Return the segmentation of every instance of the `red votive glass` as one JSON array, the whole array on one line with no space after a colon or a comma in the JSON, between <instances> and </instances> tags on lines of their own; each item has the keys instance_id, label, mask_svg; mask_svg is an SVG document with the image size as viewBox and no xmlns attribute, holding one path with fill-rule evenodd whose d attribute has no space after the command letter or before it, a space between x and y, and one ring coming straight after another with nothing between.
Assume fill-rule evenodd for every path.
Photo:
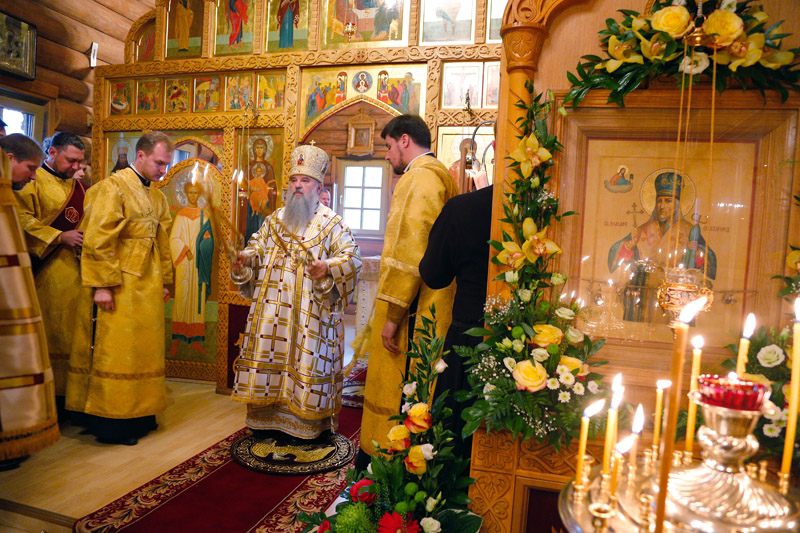
<instances>
[{"instance_id":1,"label":"red votive glass","mask_svg":"<svg viewBox=\"0 0 800 533\"><path fill-rule=\"evenodd\" d=\"M722 377L715 375L700 375L698 379L698 390L704 402L711 405L739 410L754 411L759 411L764 401L768 396L769 388L763 384L731 377Z\"/></svg>"}]
</instances>

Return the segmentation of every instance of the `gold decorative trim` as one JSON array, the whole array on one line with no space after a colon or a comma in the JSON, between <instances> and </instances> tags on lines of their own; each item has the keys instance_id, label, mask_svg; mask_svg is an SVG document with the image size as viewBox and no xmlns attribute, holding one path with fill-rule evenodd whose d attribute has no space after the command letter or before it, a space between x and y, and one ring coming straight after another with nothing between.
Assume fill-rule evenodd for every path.
<instances>
[{"instance_id":1,"label":"gold decorative trim","mask_svg":"<svg viewBox=\"0 0 800 533\"><path fill-rule=\"evenodd\" d=\"M202 39L201 54L202 58L206 59L211 57L212 45L214 38L215 5L216 6L215 0L205 0L204 5L204 13Z\"/></svg>"},{"instance_id":2,"label":"gold decorative trim","mask_svg":"<svg viewBox=\"0 0 800 533\"><path fill-rule=\"evenodd\" d=\"M486 42L487 38L487 30L489 23L489 0L476 0L476 14L475 21L476 19L474 40L476 44L482 44Z\"/></svg>"},{"instance_id":3,"label":"gold decorative trim","mask_svg":"<svg viewBox=\"0 0 800 533\"><path fill-rule=\"evenodd\" d=\"M435 118L436 124L441 127L446 126L476 126L480 123L487 120L496 121L498 112L496 108L487 108L483 109L472 109L473 113L469 114L462 110L454 109L449 109L439 110Z\"/></svg>"},{"instance_id":4,"label":"gold decorative trim","mask_svg":"<svg viewBox=\"0 0 800 533\"><path fill-rule=\"evenodd\" d=\"M216 363L204 363L189 361L167 359L165 365L167 377L173 377L215 382L216 378Z\"/></svg>"},{"instance_id":5,"label":"gold decorative trim","mask_svg":"<svg viewBox=\"0 0 800 533\"><path fill-rule=\"evenodd\" d=\"M229 314L229 308L228 304L218 303L217 310L217 353L216 370L215 374L216 380L217 390L227 390L228 348Z\"/></svg>"},{"instance_id":6,"label":"gold decorative trim","mask_svg":"<svg viewBox=\"0 0 800 533\"><path fill-rule=\"evenodd\" d=\"M166 52L166 39L167 5L169 0L157 0L156 5L156 38L154 54L154 59L156 62L164 60Z\"/></svg>"},{"instance_id":7,"label":"gold decorative trim","mask_svg":"<svg viewBox=\"0 0 800 533\"><path fill-rule=\"evenodd\" d=\"M309 10L308 47L309 50L315 50L320 47L321 35L321 27L322 11L321 4L323 0L308 0Z\"/></svg>"},{"instance_id":8,"label":"gold decorative trim","mask_svg":"<svg viewBox=\"0 0 800 533\"><path fill-rule=\"evenodd\" d=\"M436 153L438 138L438 129L439 125L436 120L440 97L440 87L443 69L443 62L439 59L435 59L428 62L428 76L425 95L426 95L425 121L431 130L432 138L432 142L431 149Z\"/></svg>"},{"instance_id":9,"label":"gold decorative trim","mask_svg":"<svg viewBox=\"0 0 800 533\"><path fill-rule=\"evenodd\" d=\"M265 44L266 38L265 34L268 29L268 21L266 20L267 4L268 0L265 1L255 2L255 7L253 33L253 55L259 55L265 52Z\"/></svg>"},{"instance_id":10,"label":"gold decorative trim","mask_svg":"<svg viewBox=\"0 0 800 533\"><path fill-rule=\"evenodd\" d=\"M185 136L177 139L173 141L174 147L186 142L195 142L200 144L212 151L216 156L221 163L223 156L218 147L215 145L210 143L206 140L198 137L192 136Z\"/></svg>"},{"instance_id":11,"label":"gold decorative trim","mask_svg":"<svg viewBox=\"0 0 800 533\"><path fill-rule=\"evenodd\" d=\"M371 105L394 116L398 116L402 113L385 103L362 94L349 99L333 106L321 114L310 124L301 131L300 138L303 143L310 133L321 123L338 112L355 104L363 102Z\"/></svg>"},{"instance_id":12,"label":"gold decorative trim","mask_svg":"<svg viewBox=\"0 0 800 533\"><path fill-rule=\"evenodd\" d=\"M291 169L291 153L297 143L299 112L297 103L300 87L300 67L292 64L287 70L285 91L286 99L284 108L285 112L284 140L283 161L283 169L282 176L288 176ZM278 195L277 208L281 203L281 195ZM283 190L283 182L280 186Z\"/></svg>"},{"instance_id":13,"label":"gold decorative trim","mask_svg":"<svg viewBox=\"0 0 800 533\"><path fill-rule=\"evenodd\" d=\"M411 47L419 45L419 32L420 22L422 15L421 3L420 0L410 0L410 13L408 39L408 45Z\"/></svg>"}]
</instances>

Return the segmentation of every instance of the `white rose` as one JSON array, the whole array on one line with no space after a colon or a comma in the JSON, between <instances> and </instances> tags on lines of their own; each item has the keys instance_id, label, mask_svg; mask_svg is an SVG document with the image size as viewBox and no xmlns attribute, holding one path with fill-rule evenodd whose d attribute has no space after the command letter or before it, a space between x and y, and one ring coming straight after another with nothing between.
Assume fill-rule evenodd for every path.
<instances>
[{"instance_id":1,"label":"white rose","mask_svg":"<svg viewBox=\"0 0 800 533\"><path fill-rule=\"evenodd\" d=\"M567 307L560 307L555 311L555 315L565 320L570 320L574 319L575 315L573 310Z\"/></svg>"},{"instance_id":2,"label":"white rose","mask_svg":"<svg viewBox=\"0 0 800 533\"><path fill-rule=\"evenodd\" d=\"M582 383L578 382L579 383L575 383L572 390L577 395L584 395L585 391L585 387Z\"/></svg>"},{"instance_id":3,"label":"white rose","mask_svg":"<svg viewBox=\"0 0 800 533\"><path fill-rule=\"evenodd\" d=\"M549 378L546 382L546 387L551 390L555 390L559 388L559 382L557 378Z\"/></svg>"},{"instance_id":4,"label":"white rose","mask_svg":"<svg viewBox=\"0 0 800 533\"><path fill-rule=\"evenodd\" d=\"M588 390L593 394L597 394L598 393L600 389L599 384L595 381L589 381L587 385Z\"/></svg>"},{"instance_id":5,"label":"white rose","mask_svg":"<svg viewBox=\"0 0 800 533\"><path fill-rule=\"evenodd\" d=\"M737 4L737 0L722 0L722 1L719 7L720 10L728 11L732 13L736 13Z\"/></svg>"},{"instance_id":6,"label":"white rose","mask_svg":"<svg viewBox=\"0 0 800 533\"><path fill-rule=\"evenodd\" d=\"M506 283L511 284L515 284L518 280L518 274L514 271L508 271L506 272L505 273L505 279Z\"/></svg>"},{"instance_id":7,"label":"white rose","mask_svg":"<svg viewBox=\"0 0 800 533\"><path fill-rule=\"evenodd\" d=\"M432 460L437 453L433 448L433 444L428 443L420 445L420 451L425 459L426 460Z\"/></svg>"},{"instance_id":8,"label":"white rose","mask_svg":"<svg viewBox=\"0 0 800 533\"><path fill-rule=\"evenodd\" d=\"M565 403L569 402L571 397L570 393L566 391L563 391L558 394L558 399L560 403Z\"/></svg>"},{"instance_id":9,"label":"white rose","mask_svg":"<svg viewBox=\"0 0 800 533\"><path fill-rule=\"evenodd\" d=\"M415 394L417 389L417 382L412 382L405 384L403 387L403 391L404 395L409 396L411 396Z\"/></svg>"},{"instance_id":10,"label":"white rose","mask_svg":"<svg viewBox=\"0 0 800 533\"><path fill-rule=\"evenodd\" d=\"M695 75L701 73L709 66L710 62L708 54L701 52L694 52L694 61L692 61L691 55L687 54L684 58L679 68L680 71Z\"/></svg>"},{"instance_id":11,"label":"white rose","mask_svg":"<svg viewBox=\"0 0 800 533\"><path fill-rule=\"evenodd\" d=\"M785 361L785 357L782 348L772 343L771 345L761 348L757 354L757 359L762 366L769 368L777 366Z\"/></svg>"},{"instance_id":12,"label":"white rose","mask_svg":"<svg viewBox=\"0 0 800 533\"><path fill-rule=\"evenodd\" d=\"M779 338L785 341L789 339L791 335L791 331L789 327L790 326L786 326L779 332L778 337Z\"/></svg>"},{"instance_id":13,"label":"white rose","mask_svg":"<svg viewBox=\"0 0 800 533\"><path fill-rule=\"evenodd\" d=\"M572 373L566 372L568 373L563 373L559 375L559 381L563 384L567 386L572 386L575 382L575 377Z\"/></svg>"},{"instance_id":14,"label":"white rose","mask_svg":"<svg viewBox=\"0 0 800 533\"><path fill-rule=\"evenodd\" d=\"M511 339L507 338L504 338L501 343L504 347L509 348L511 348L513 344Z\"/></svg>"},{"instance_id":15,"label":"white rose","mask_svg":"<svg viewBox=\"0 0 800 533\"><path fill-rule=\"evenodd\" d=\"M444 359L439 359L436 363L434 367L435 372L439 374L443 373L448 367L448 365L442 360Z\"/></svg>"},{"instance_id":16,"label":"white rose","mask_svg":"<svg viewBox=\"0 0 800 533\"><path fill-rule=\"evenodd\" d=\"M565 333L565 337L569 343L576 343L583 342L584 338L584 333L577 329L569 325Z\"/></svg>"},{"instance_id":17,"label":"white rose","mask_svg":"<svg viewBox=\"0 0 800 533\"><path fill-rule=\"evenodd\" d=\"M508 370L509 372L513 372L516 366L516 361L511 357L506 357L502 360L504 365Z\"/></svg>"},{"instance_id":18,"label":"white rose","mask_svg":"<svg viewBox=\"0 0 800 533\"><path fill-rule=\"evenodd\" d=\"M435 519L431 517L425 517L420 521L420 525L422 526L424 533L441 533L441 526L440 522Z\"/></svg>"},{"instance_id":19,"label":"white rose","mask_svg":"<svg viewBox=\"0 0 800 533\"><path fill-rule=\"evenodd\" d=\"M550 281L553 286L558 286L563 284L566 280L566 276L560 273L554 273L551 275L551 279Z\"/></svg>"},{"instance_id":20,"label":"white rose","mask_svg":"<svg viewBox=\"0 0 800 533\"><path fill-rule=\"evenodd\" d=\"M519 299L524 303L526 303L530 301L532 296L532 291L528 289L521 289L517 291L517 292Z\"/></svg>"},{"instance_id":21,"label":"white rose","mask_svg":"<svg viewBox=\"0 0 800 533\"><path fill-rule=\"evenodd\" d=\"M401 409L401 412L404 413L408 412L411 408L412 407L412 403L408 402L405 402Z\"/></svg>"},{"instance_id":22,"label":"white rose","mask_svg":"<svg viewBox=\"0 0 800 533\"><path fill-rule=\"evenodd\" d=\"M519 352L518 353L523 351L525 347L525 343L521 340L520 339L516 339L512 341L512 346L514 350L514 351Z\"/></svg>"},{"instance_id":23,"label":"white rose","mask_svg":"<svg viewBox=\"0 0 800 533\"><path fill-rule=\"evenodd\" d=\"M777 437L781 434L781 428L774 424L767 424L763 426L763 432L765 436L772 438Z\"/></svg>"},{"instance_id":24,"label":"white rose","mask_svg":"<svg viewBox=\"0 0 800 533\"><path fill-rule=\"evenodd\" d=\"M549 359L550 355L545 348L538 347L532 350L531 353L531 357L536 361L541 363L546 361Z\"/></svg>"},{"instance_id":25,"label":"white rose","mask_svg":"<svg viewBox=\"0 0 800 533\"><path fill-rule=\"evenodd\" d=\"M427 512L432 512L435 507L437 503L437 500L432 497L428 497L425 504L425 508Z\"/></svg>"}]
</instances>

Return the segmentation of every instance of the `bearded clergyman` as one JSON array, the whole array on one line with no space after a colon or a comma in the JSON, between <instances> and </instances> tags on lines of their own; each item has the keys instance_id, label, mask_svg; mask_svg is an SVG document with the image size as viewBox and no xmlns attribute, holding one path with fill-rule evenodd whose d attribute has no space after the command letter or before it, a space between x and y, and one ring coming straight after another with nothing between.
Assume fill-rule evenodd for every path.
<instances>
[{"instance_id":1,"label":"bearded clergyman","mask_svg":"<svg viewBox=\"0 0 800 533\"><path fill-rule=\"evenodd\" d=\"M355 288L361 265L358 247L350 231L339 215L318 201L329 158L323 149L310 145L302 145L292 152L286 205L267 218L232 265L233 278L249 264L254 272L252 281L240 285L240 293L252 301L239 355L234 363L235 379L232 398L247 404L247 425L259 437L305 442L322 439L337 428L343 383L344 328L340 317Z\"/></svg>"}]
</instances>

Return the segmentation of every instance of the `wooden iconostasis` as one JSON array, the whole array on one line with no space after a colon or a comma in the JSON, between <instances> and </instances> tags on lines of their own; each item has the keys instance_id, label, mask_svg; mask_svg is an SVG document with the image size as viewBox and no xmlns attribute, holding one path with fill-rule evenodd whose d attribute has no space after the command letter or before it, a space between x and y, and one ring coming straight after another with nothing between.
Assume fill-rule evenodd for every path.
<instances>
[{"instance_id":1,"label":"wooden iconostasis","mask_svg":"<svg viewBox=\"0 0 800 533\"><path fill-rule=\"evenodd\" d=\"M312 141L333 156L324 184L333 197L333 207L353 229L364 257L380 255L383 244L382 231L397 178L384 161L385 147L379 134L391 117L408 112L422 116L431 128L434 151L457 177L461 146L475 134L477 157L490 168L493 162L491 123L476 132L478 124L496 121L501 51L499 28L505 3L501 0L229 0L157 0L156 7L131 26L125 45L125 64L97 68L94 93L93 176L98 180L135 159L135 143L143 131L164 130L176 143L173 165L160 185L169 200L174 222L171 238L173 260L180 286L166 306L167 375L217 382L217 391L227 391L232 384L231 366L249 306L228 279L229 267L219 242L208 243L207 206L185 187L195 164L214 169L207 173L214 186L214 204L228 221L232 215L232 175L241 169L251 188L242 232L254 230L281 202L292 148Z\"/></svg>"}]
</instances>

